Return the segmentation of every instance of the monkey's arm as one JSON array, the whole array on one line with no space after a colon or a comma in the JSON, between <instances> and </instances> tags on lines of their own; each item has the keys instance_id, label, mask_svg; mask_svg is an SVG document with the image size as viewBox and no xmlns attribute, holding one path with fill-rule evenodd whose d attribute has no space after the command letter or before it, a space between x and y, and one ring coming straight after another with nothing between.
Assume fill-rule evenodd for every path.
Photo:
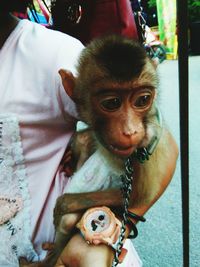
<instances>
[{"instance_id":1,"label":"monkey's arm","mask_svg":"<svg viewBox=\"0 0 200 267\"><path fill-rule=\"evenodd\" d=\"M70 193L64 194L57 199L56 205L54 211L54 223L56 227L59 225L62 216L69 213L78 212L82 212L87 209L93 207L100 206L104 205L105 206L113 207L122 206L123 201L121 191L117 189L117 190L112 189L114 190L99 191L86 193Z\"/></svg>"},{"instance_id":2,"label":"monkey's arm","mask_svg":"<svg viewBox=\"0 0 200 267\"><path fill-rule=\"evenodd\" d=\"M170 132L164 129L160 140L155 151L155 152L146 163L142 165L138 163L136 167L137 176L137 180L140 181L144 178L146 181L141 183L137 182L136 186L137 186L135 194L133 194L130 202L130 206L129 210L141 216L145 214L150 208L162 195L169 184L172 178L175 171L178 154L178 148L176 143L173 137ZM148 190L151 190L150 197L148 195ZM140 188L141 185L144 188Z\"/></svg>"}]
</instances>

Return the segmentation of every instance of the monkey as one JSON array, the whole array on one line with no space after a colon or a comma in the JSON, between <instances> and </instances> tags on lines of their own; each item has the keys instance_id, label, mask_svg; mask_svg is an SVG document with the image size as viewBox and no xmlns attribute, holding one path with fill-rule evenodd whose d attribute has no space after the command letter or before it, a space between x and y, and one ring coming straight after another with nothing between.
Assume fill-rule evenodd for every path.
<instances>
[{"instance_id":1,"label":"monkey","mask_svg":"<svg viewBox=\"0 0 200 267\"><path fill-rule=\"evenodd\" d=\"M78 74L76 80L69 71L60 70L60 74L62 78L63 85L66 91L76 104L81 120L89 126L84 133L86 137L87 130L87 138L93 142L93 151L84 157L87 158L95 151L94 146L107 161L117 169L117 173L123 173L124 160L132 154L138 147L146 147L154 137L159 138L162 132L162 125L160 112L157 107L157 97L158 77L156 71L156 67L152 60L148 57L144 49L138 42L115 35L104 38L100 38L95 40L88 45L81 55L79 60L79 64L77 68ZM140 197L144 200L151 196L151 190L155 191L156 182L152 187L146 182L143 186L143 195L140 190ZM141 179L135 186L140 186ZM75 83L74 90L70 85Z\"/></svg>"},{"instance_id":2,"label":"monkey","mask_svg":"<svg viewBox=\"0 0 200 267\"><path fill-rule=\"evenodd\" d=\"M173 138L163 125L158 106L158 92L159 80L155 64L148 56L144 48L137 41L116 35L108 35L94 40L84 48L80 56L77 68L77 74L75 78L72 73L63 69L59 71L63 85L67 93L76 104L80 118L87 126L83 131L90 144L90 149L87 149L87 142L83 161L77 163L77 171L71 179L71 184L65 194L58 198L54 212L54 220L56 232L55 249L52 253L52 257L47 260L48 264L40 266L53 266L65 246L71 237L69 233L73 233L74 225L81 218L81 213L73 213L95 206L103 205L120 207L122 203L119 190L115 189L120 186L120 181L112 192L105 190L113 186L109 184L100 193L101 188L88 188L82 184L78 191L73 191L73 182L78 183L82 176L81 170L85 166L91 169L95 166L87 162L93 158L102 158L102 162L107 162L107 175L101 178L104 184L110 175L117 179L124 171L124 162L137 150L144 147L153 146L152 153L149 160L143 164L134 161L134 172L133 189L130 201L130 208L142 215L149 209L162 194L172 178L176 165L178 154L178 148ZM88 197L83 194L89 190ZM81 138L81 134L77 133L77 138ZM76 154L76 138L74 142ZM69 234L67 239L65 234ZM80 150L77 154L81 154Z\"/></svg>"}]
</instances>

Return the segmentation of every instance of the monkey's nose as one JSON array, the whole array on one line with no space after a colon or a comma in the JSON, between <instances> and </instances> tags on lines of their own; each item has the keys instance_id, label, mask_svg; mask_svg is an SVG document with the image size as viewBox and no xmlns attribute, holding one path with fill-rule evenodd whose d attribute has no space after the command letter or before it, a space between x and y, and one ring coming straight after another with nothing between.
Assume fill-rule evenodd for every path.
<instances>
[{"instance_id":1,"label":"monkey's nose","mask_svg":"<svg viewBox=\"0 0 200 267\"><path fill-rule=\"evenodd\" d=\"M141 129L132 128L131 130L130 128L125 130L122 133L121 137L119 139L121 144L126 147L129 146L133 146L138 145L138 144L144 136L144 131Z\"/></svg>"},{"instance_id":2,"label":"monkey's nose","mask_svg":"<svg viewBox=\"0 0 200 267\"><path fill-rule=\"evenodd\" d=\"M130 130L125 130L123 131L123 135L127 136L127 137L138 134L138 131L134 129L135 130L128 129Z\"/></svg>"},{"instance_id":3,"label":"monkey's nose","mask_svg":"<svg viewBox=\"0 0 200 267\"><path fill-rule=\"evenodd\" d=\"M129 139L133 139L133 140L143 134L144 129L142 124L140 123L132 123L134 122L129 120L125 122L124 123L122 130L122 133L123 137Z\"/></svg>"}]
</instances>

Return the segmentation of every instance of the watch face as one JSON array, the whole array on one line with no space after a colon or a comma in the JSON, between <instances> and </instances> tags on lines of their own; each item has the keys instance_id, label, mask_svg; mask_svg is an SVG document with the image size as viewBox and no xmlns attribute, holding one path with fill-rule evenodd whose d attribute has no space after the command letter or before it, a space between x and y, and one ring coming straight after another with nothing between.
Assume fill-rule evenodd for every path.
<instances>
[{"instance_id":1,"label":"watch face","mask_svg":"<svg viewBox=\"0 0 200 267\"><path fill-rule=\"evenodd\" d=\"M103 210L97 210L89 214L88 215L85 221L85 225L88 230L93 233L99 233L105 230L109 227L110 223L110 217L108 213L107 213Z\"/></svg>"}]
</instances>

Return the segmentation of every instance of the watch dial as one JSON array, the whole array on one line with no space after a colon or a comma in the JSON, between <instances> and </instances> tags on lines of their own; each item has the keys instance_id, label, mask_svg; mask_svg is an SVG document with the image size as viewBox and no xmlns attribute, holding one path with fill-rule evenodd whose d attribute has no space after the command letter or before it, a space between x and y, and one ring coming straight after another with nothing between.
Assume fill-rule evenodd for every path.
<instances>
[{"instance_id":1,"label":"watch dial","mask_svg":"<svg viewBox=\"0 0 200 267\"><path fill-rule=\"evenodd\" d=\"M97 210L88 215L86 219L86 225L87 229L91 232L99 233L103 231L109 227L110 223L110 217L105 211Z\"/></svg>"}]
</instances>

